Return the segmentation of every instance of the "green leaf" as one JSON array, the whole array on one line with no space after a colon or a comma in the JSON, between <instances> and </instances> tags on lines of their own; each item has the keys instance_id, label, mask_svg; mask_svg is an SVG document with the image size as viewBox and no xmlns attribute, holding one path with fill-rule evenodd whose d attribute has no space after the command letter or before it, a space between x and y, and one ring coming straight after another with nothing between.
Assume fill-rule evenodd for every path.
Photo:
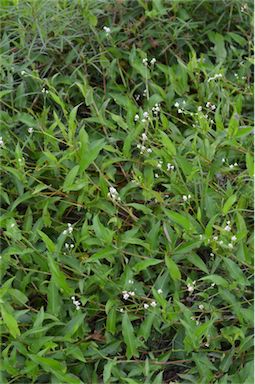
<instances>
[{"instance_id":1,"label":"green leaf","mask_svg":"<svg viewBox=\"0 0 255 384\"><path fill-rule=\"evenodd\" d=\"M126 355L129 360L132 357L138 357L139 355L137 348L137 342L132 324L129 319L127 312L125 312L122 318L122 333L126 347Z\"/></svg>"},{"instance_id":2,"label":"green leaf","mask_svg":"<svg viewBox=\"0 0 255 384\"><path fill-rule=\"evenodd\" d=\"M36 355L28 354L28 357L33 361L42 366L45 371L54 373L57 371L65 373L66 371L66 367L60 362L51 358L48 358Z\"/></svg>"},{"instance_id":3,"label":"green leaf","mask_svg":"<svg viewBox=\"0 0 255 384\"><path fill-rule=\"evenodd\" d=\"M73 315L72 319L68 322L62 332L64 337L70 338L72 336L76 333L80 326L84 323L84 319L86 315L87 314L80 313L82 314Z\"/></svg>"},{"instance_id":4,"label":"green leaf","mask_svg":"<svg viewBox=\"0 0 255 384\"><path fill-rule=\"evenodd\" d=\"M179 269L177 265L173 260L173 259L166 255L165 256L165 262L169 272L171 278L175 281L180 280L181 278L181 274Z\"/></svg>"},{"instance_id":5,"label":"green leaf","mask_svg":"<svg viewBox=\"0 0 255 384\"><path fill-rule=\"evenodd\" d=\"M53 277L51 277L51 279L48 285L47 294L47 302L48 300L47 312L56 316L58 316L59 313L61 308L61 302L59 292L55 283L53 280Z\"/></svg>"},{"instance_id":6,"label":"green leaf","mask_svg":"<svg viewBox=\"0 0 255 384\"><path fill-rule=\"evenodd\" d=\"M250 177L253 177L254 175L254 163L253 156L249 153L247 151L246 156L246 166Z\"/></svg>"},{"instance_id":7,"label":"green leaf","mask_svg":"<svg viewBox=\"0 0 255 384\"><path fill-rule=\"evenodd\" d=\"M237 196L235 195L233 195L229 197L225 203L222 209L222 213L225 215L226 215L232 206L235 202L237 198Z\"/></svg>"},{"instance_id":8,"label":"green leaf","mask_svg":"<svg viewBox=\"0 0 255 384\"><path fill-rule=\"evenodd\" d=\"M67 175L64 182L63 187L62 187L64 192L66 192L72 190L73 184L76 177L78 173L80 167L81 166L77 165L71 169Z\"/></svg>"},{"instance_id":9,"label":"green leaf","mask_svg":"<svg viewBox=\"0 0 255 384\"><path fill-rule=\"evenodd\" d=\"M104 139L100 139L95 141L94 142L89 144L88 146L84 151L80 152L80 171L82 172L87 169L92 162L96 159L100 151L104 148L105 144L105 143Z\"/></svg>"},{"instance_id":10,"label":"green leaf","mask_svg":"<svg viewBox=\"0 0 255 384\"><path fill-rule=\"evenodd\" d=\"M166 213L169 218L174 222L178 224L185 229L189 231L190 229L191 231L192 227L189 219L184 216L184 215L173 211L165 210Z\"/></svg>"},{"instance_id":11,"label":"green leaf","mask_svg":"<svg viewBox=\"0 0 255 384\"><path fill-rule=\"evenodd\" d=\"M138 273L143 270L148 268L150 266L156 265L163 262L161 261L163 260L153 259L147 259L137 263L133 268L136 273Z\"/></svg>"},{"instance_id":12,"label":"green leaf","mask_svg":"<svg viewBox=\"0 0 255 384\"><path fill-rule=\"evenodd\" d=\"M17 321L16 320L10 313L6 311L3 305L1 305L1 313L5 324L9 330L12 336L15 338L18 336L20 336L20 332Z\"/></svg>"},{"instance_id":13,"label":"green leaf","mask_svg":"<svg viewBox=\"0 0 255 384\"><path fill-rule=\"evenodd\" d=\"M176 154L176 150L175 146L171 140L169 138L165 132L161 131L160 130L161 140L161 141L164 146L167 150L168 152L171 156L175 156Z\"/></svg>"},{"instance_id":14,"label":"green leaf","mask_svg":"<svg viewBox=\"0 0 255 384\"><path fill-rule=\"evenodd\" d=\"M52 274L53 281L60 290L63 290L66 295L71 296L72 292L73 294L73 289L69 287L68 283L66 282L66 278L64 273L61 271L60 270L57 264L54 260L49 254L48 256L48 262L51 274Z\"/></svg>"},{"instance_id":15,"label":"green leaf","mask_svg":"<svg viewBox=\"0 0 255 384\"><path fill-rule=\"evenodd\" d=\"M195 253L192 253L187 256L187 260L189 261L198 268L204 272L208 274L210 274L209 273L208 269L206 265L200 257Z\"/></svg>"},{"instance_id":16,"label":"green leaf","mask_svg":"<svg viewBox=\"0 0 255 384\"><path fill-rule=\"evenodd\" d=\"M97 214L93 219L93 228L95 232L97 237L104 243L108 245L112 243L113 236L114 232L107 228L100 222L99 217Z\"/></svg>"},{"instance_id":17,"label":"green leaf","mask_svg":"<svg viewBox=\"0 0 255 384\"><path fill-rule=\"evenodd\" d=\"M50 253L54 253L55 251L55 247L56 249L55 245L51 239L43 232L39 230L37 230L37 231L42 239L47 248Z\"/></svg>"}]
</instances>

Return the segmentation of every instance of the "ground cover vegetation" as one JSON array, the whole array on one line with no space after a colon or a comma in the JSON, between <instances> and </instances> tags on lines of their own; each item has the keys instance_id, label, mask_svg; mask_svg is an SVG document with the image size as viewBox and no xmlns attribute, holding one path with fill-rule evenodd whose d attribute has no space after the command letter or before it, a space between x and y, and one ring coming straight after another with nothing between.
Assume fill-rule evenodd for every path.
<instances>
[{"instance_id":1,"label":"ground cover vegetation","mask_svg":"<svg viewBox=\"0 0 255 384\"><path fill-rule=\"evenodd\" d=\"M124 383L133 384L190 383L247 384L253 382L253 259L253 183L253 109L252 2L229 0L214 1L114 0L1 0L1 31L0 151L1 159L1 251L0 326L2 338L1 367L1 383Z\"/></svg>"}]
</instances>

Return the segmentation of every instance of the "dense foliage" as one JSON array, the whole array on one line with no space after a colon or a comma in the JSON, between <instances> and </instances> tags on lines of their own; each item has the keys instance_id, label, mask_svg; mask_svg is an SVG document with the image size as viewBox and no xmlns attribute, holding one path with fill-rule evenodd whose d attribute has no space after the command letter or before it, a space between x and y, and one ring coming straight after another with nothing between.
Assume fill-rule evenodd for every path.
<instances>
[{"instance_id":1,"label":"dense foliage","mask_svg":"<svg viewBox=\"0 0 255 384\"><path fill-rule=\"evenodd\" d=\"M211 1L147 0L1 0L1 125L0 144L1 166L1 250L0 327L2 336L1 383L123 383L134 384L189 383L248 384L253 382L253 262L252 258L253 194L252 25L252 3L232 0Z\"/></svg>"}]
</instances>

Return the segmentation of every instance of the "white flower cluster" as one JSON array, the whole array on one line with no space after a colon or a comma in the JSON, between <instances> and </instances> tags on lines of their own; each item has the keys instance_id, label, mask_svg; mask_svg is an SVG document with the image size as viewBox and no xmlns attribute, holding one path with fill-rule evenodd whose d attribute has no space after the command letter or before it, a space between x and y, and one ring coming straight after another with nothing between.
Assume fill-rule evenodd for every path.
<instances>
[{"instance_id":1,"label":"white flower cluster","mask_svg":"<svg viewBox=\"0 0 255 384\"><path fill-rule=\"evenodd\" d=\"M175 169L174 165L170 164L172 163L167 163L167 169L168 171L173 170Z\"/></svg>"},{"instance_id":2,"label":"white flower cluster","mask_svg":"<svg viewBox=\"0 0 255 384\"><path fill-rule=\"evenodd\" d=\"M163 161L159 160L157 164L157 168L161 169L162 167Z\"/></svg>"},{"instance_id":3,"label":"white flower cluster","mask_svg":"<svg viewBox=\"0 0 255 384\"><path fill-rule=\"evenodd\" d=\"M73 249L74 248L74 244L70 243L72 244L66 243L65 244L65 248L67 249L71 248L69 249Z\"/></svg>"},{"instance_id":4,"label":"white flower cluster","mask_svg":"<svg viewBox=\"0 0 255 384\"><path fill-rule=\"evenodd\" d=\"M32 134L34 130L31 126L29 129L28 127L28 133L31 134Z\"/></svg>"},{"instance_id":5,"label":"white flower cluster","mask_svg":"<svg viewBox=\"0 0 255 384\"><path fill-rule=\"evenodd\" d=\"M224 229L226 231L230 232L231 230L231 225L230 227L231 222L229 221L226 222L227 224Z\"/></svg>"},{"instance_id":6,"label":"white flower cluster","mask_svg":"<svg viewBox=\"0 0 255 384\"><path fill-rule=\"evenodd\" d=\"M3 147L4 146L4 142L2 137L0 137L0 147Z\"/></svg>"},{"instance_id":7,"label":"white flower cluster","mask_svg":"<svg viewBox=\"0 0 255 384\"><path fill-rule=\"evenodd\" d=\"M112 200L117 201L115 200L119 201L121 200L117 191L114 187L111 186L109 189L108 198L109 196Z\"/></svg>"},{"instance_id":8,"label":"white flower cluster","mask_svg":"<svg viewBox=\"0 0 255 384\"><path fill-rule=\"evenodd\" d=\"M184 195L183 194L183 198L182 196L184 202L189 201L187 200L191 199L191 195L189 194L188 196Z\"/></svg>"},{"instance_id":9,"label":"white flower cluster","mask_svg":"<svg viewBox=\"0 0 255 384\"><path fill-rule=\"evenodd\" d=\"M75 305L76 309L76 310L80 310L81 303L80 302L80 301L75 299L75 296L72 296L71 298L74 305Z\"/></svg>"},{"instance_id":10,"label":"white flower cluster","mask_svg":"<svg viewBox=\"0 0 255 384\"><path fill-rule=\"evenodd\" d=\"M48 90L44 88L42 89L42 93L48 94Z\"/></svg>"},{"instance_id":11,"label":"white flower cluster","mask_svg":"<svg viewBox=\"0 0 255 384\"><path fill-rule=\"evenodd\" d=\"M189 292L192 293L193 293L193 292L195 288L196 281L191 282L193 283L188 283L187 286Z\"/></svg>"},{"instance_id":12,"label":"white flower cluster","mask_svg":"<svg viewBox=\"0 0 255 384\"><path fill-rule=\"evenodd\" d=\"M184 112L184 109L182 109L179 102L176 102L174 105L177 109L178 107L177 111L179 114ZM182 107L184 107L186 105L186 101L184 99L182 102Z\"/></svg>"},{"instance_id":13,"label":"white flower cluster","mask_svg":"<svg viewBox=\"0 0 255 384\"><path fill-rule=\"evenodd\" d=\"M68 234L72 234L73 230L72 224L69 223L67 224L68 228L67 229L63 231L64 236L65 235Z\"/></svg>"},{"instance_id":14,"label":"white flower cluster","mask_svg":"<svg viewBox=\"0 0 255 384\"><path fill-rule=\"evenodd\" d=\"M223 75L220 73L219 74L215 74L214 76L209 78L208 81L209 82L213 80L215 80L219 78L222 78Z\"/></svg>"},{"instance_id":15,"label":"white flower cluster","mask_svg":"<svg viewBox=\"0 0 255 384\"><path fill-rule=\"evenodd\" d=\"M146 58L145 57L142 61L145 66L148 66L148 59ZM155 62L156 64L156 59L154 58L152 58L150 62L150 65L154 66Z\"/></svg>"},{"instance_id":16,"label":"white flower cluster","mask_svg":"<svg viewBox=\"0 0 255 384\"><path fill-rule=\"evenodd\" d=\"M111 33L111 29L109 27L105 26L103 28L104 32L105 30L106 35L109 35Z\"/></svg>"},{"instance_id":17,"label":"white flower cluster","mask_svg":"<svg viewBox=\"0 0 255 384\"><path fill-rule=\"evenodd\" d=\"M130 296L133 297L135 296L135 292L133 291L129 291L129 292L125 290L123 291L122 292L123 298L124 300L128 300Z\"/></svg>"},{"instance_id":18,"label":"white flower cluster","mask_svg":"<svg viewBox=\"0 0 255 384\"><path fill-rule=\"evenodd\" d=\"M152 107L152 111L155 116L157 116L160 111L160 104L156 103L154 107Z\"/></svg>"},{"instance_id":19,"label":"white flower cluster","mask_svg":"<svg viewBox=\"0 0 255 384\"><path fill-rule=\"evenodd\" d=\"M213 103L212 105L210 101L209 100L206 104L206 107L211 109L213 112L216 108L216 107Z\"/></svg>"},{"instance_id":20,"label":"white flower cluster","mask_svg":"<svg viewBox=\"0 0 255 384\"><path fill-rule=\"evenodd\" d=\"M145 132L143 133L142 134L141 139L142 143L137 144L137 148L140 150L140 154L142 154L146 152L148 153L152 153L152 149L151 148L147 148L144 144L145 144L145 142L148 138Z\"/></svg>"},{"instance_id":21,"label":"white flower cluster","mask_svg":"<svg viewBox=\"0 0 255 384\"><path fill-rule=\"evenodd\" d=\"M242 5L240 10L242 11L240 12L245 12L248 8L247 4L246 3Z\"/></svg>"},{"instance_id":22,"label":"white flower cluster","mask_svg":"<svg viewBox=\"0 0 255 384\"><path fill-rule=\"evenodd\" d=\"M150 305L146 303L144 303L144 309L148 309L150 307L148 306L154 307L158 306L157 305L156 301L152 301L150 304Z\"/></svg>"},{"instance_id":23,"label":"white flower cluster","mask_svg":"<svg viewBox=\"0 0 255 384\"><path fill-rule=\"evenodd\" d=\"M230 164L229 167L231 169L235 168L233 167L238 167L238 163L235 162L234 164Z\"/></svg>"},{"instance_id":24,"label":"white flower cluster","mask_svg":"<svg viewBox=\"0 0 255 384\"><path fill-rule=\"evenodd\" d=\"M26 75L26 71L22 70L21 73L22 76L25 76Z\"/></svg>"},{"instance_id":25,"label":"white flower cluster","mask_svg":"<svg viewBox=\"0 0 255 384\"><path fill-rule=\"evenodd\" d=\"M141 120L144 124L146 121L149 117L149 113L148 112L144 112L143 115L143 119Z\"/></svg>"}]
</instances>

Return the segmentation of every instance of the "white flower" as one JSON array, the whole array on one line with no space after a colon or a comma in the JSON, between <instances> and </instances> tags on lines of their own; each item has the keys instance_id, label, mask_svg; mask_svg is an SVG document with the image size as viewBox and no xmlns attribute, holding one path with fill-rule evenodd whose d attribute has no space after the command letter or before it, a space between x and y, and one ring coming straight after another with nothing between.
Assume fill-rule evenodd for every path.
<instances>
[{"instance_id":1,"label":"white flower","mask_svg":"<svg viewBox=\"0 0 255 384\"><path fill-rule=\"evenodd\" d=\"M42 90L42 93L46 93L47 94L48 93L48 89L47 91L44 87Z\"/></svg>"},{"instance_id":2,"label":"white flower","mask_svg":"<svg viewBox=\"0 0 255 384\"><path fill-rule=\"evenodd\" d=\"M221 239L219 242L219 245L223 245L223 241Z\"/></svg>"},{"instance_id":3,"label":"white flower","mask_svg":"<svg viewBox=\"0 0 255 384\"><path fill-rule=\"evenodd\" d=\"M148 64L148 59L146 58L145 57L142 61L145 66L149 65Z\"/></svg>"},{"instance_id":4,"label":"white flower","mask_svg":"<svg viewBox=\"0 0 255 384\"><path fill-rule=\"evenodd\" d=\"M178 111L179 115L180 114L183 112L182 109L179 108Z\"/></svg>"},{"instance_id":5,"label":"white flower","mask_svg":"<svg viewBox=\"0 0 255 384\"><path fill-rule=\"evenodd\" d=\"M233 242L237 240L237 237L235 235L231 237L231 239Z\"/></svg>"},{"instance_id":6,"label":"white flower","mask_svg":"<svg viewBox=\"0 0 255 384\"><path fill-rule=\"evenodd\" d=\"M177 101L174 105L177 109L180 105Z\"/></svg>"},{"instance_id":7,"label":"white flower","mask_svg":"<svg viewBox=\"0 0 255 384\"><path fill-rule=\"evenodd\" d=\"M1 136L0 139L0 147L3 146L4 146L4 142Z\"/></svg>"},{"instance_id":8,"label":"white flower","mask_svg":"<svg viewBox=\"0 0 255 384\"><path fill-rule=\"evenodd\" d=\"M188 195L188 199L191 199L191 195L189 193Z\"/></svg>"},{"instance_id":9,"label":"white flower","mask_svg":"<svg viewBox=\"0 0 255 384\"><path fill-rule=\"evenodd\" d=\"M28 133L31 134L33 133L33 128L31 127L29 128L28 129Z\"/></svg>"},{"instance_id":10,"label":"white flower","mask_svg":"<svg viewBox=\"0 0 255 384\"><path fill-rule=\"evenodd\" d=\"M108 197L112 198L112 200L116 201L115 200L121 201L120 200L120 199L119 195L117 191L114 187L111 186L109 189Z\"/></svg>"},{"instance_id":11,"label":"white flower","mask_svg":"<svg viewBox=\"0 0 255 384\"><path fill-rule=\"evenodd\" d=\"M146 303L144 303L144 308L147 309L149 308L149 305Z\"/></svg>"},{"instance_id":12,"label":"white flower","mask_svg":"<svg viewBox=\"0 0 255 384\"><path fill-rule=\"evenodd\" d=\"M154 176L156 177L154 178L156 178L160 177L159 176L156 172Z\"/></svg>"},{"instance_id":13,"label":"white flower","mask_svg":"<svg viewBox=\"0 0 255 384\"><path fill-rule=\"evenodd\" d=\"M69 248L69 244L67 243L65 243L65 248L68 249Z\"/></svg>"},{"instance_id":14,"label":"white flower","mask_svg":"<svg viewBox=\"0 0 255 384\"><path fill-rule=\"evenodd\" d=\"M207 341L205 344L205 347L209 347L209 343Z\"/></svg>"},{"instance_id":15,"label":"white flower","mask_svg":"<svg viewBox=\"0 0 255 384\"><path fill-rule=\"evenodd\" d=\"M215 104L214 106L213 104L211 107L212 110L215 110L216 108Z\"/></svg>"},{"instance_id":16,"label":"white flower","mask_svg":"<svg viewBox=\"0 0 255 384\"><path fill-rule=\"evenodd\" d=\"M194 291L194 285L192 284L187 284L188 291L191 293Z\"/></svg>"},{"instance_id":17,"label":"white flower","mask_svg":"<svg viewBox=\"0 0 255 384\"><path fill-rule=\"evenodd\" d=\"M210 253L210 256L213 257L214 257L214 253Z\"/></svg>"},{"instance_id":18,"label":"white flower","mask_svg":"<svg viewBox=\"0 0 255 384\"><path fill-rule=\"evenodd\" d=\"M222 163L225 163L225 158L222 158Z\"/></svg>"},{"instance_id":19,"label":"white flower","mask_svg":"<svg viewBox=\"0 0 255 384\"><path fill-rule=\"evenodd\" d=\"M206 104L206 106L208 109L211 105L210 101L209 100Z\"/></svg>"},{"instance_id":20,"label":"white flower","mask_svg":"<svg viewBox=\"0 0 255 384\"><path fill-rule=\"evenodd\" d=\"M74 244L70 244L70 248L73 249L74 248Z\"/></svg>"},{"instance_id":21,"label":"white flower","mask_svg":"<svg viewBox=\"0 0 255 384\"><path fill-rule=\"evenodd\" d=\"M67 229L63 231L64 236L65 235L69 233L70 235L73 231L73 229L72 224L69 223L67 224L68 228Z\"/></svg>"},{"instance_id":22,"label":"white flower","mask_svg":"<svg viewBox=\"0 0 255 384\"><path fill-rule=\"evenodd\" d=\"M12 228L16 227L15 226L15 223L13 223L9 226Z\"/></svg>"},{"instance_id":23,"label":"white flower","mask_svg":"<svg viewBox=\"0 0 255 384\"><path fill-rule=\"evenodd\" d=\"M142 140L145 141L148 139L147 135L145 134L147 133L142 133Z\"/></svg>"},{"instance_id":24,"label":"white flower","mask_svg":"<svg viewBox=\"0 0 255 384\"><path fill-rule=\"evenodd\" d=\"M212 282L211 287L214 287L215 285L215 283L213 283Z\"/></svg>"},{"instance_id":25,"label":"white flower","mask_svg":"<svg viewBox=\"0 0 255 384\"><path fill-rule=\"evenodd\" d=\"M104 25L103 30L107 33L105 34L109 34L111 31L111 29L109 27L105 26Z\"/></svg>"},{"instance_id":26,"label":"white flower","mask_svg":"<svg viewBox=\"0 0 255 384\"><path fill-rule=\"evenodd\" d=\"M129 285L130 284L134 284L134 281L132 280L128 280Z\"/></svg>"},{"instance_id":27,"label":"white flower","mask_svg":"<svg viewBox=\"0 0 255 384\"><path fill-rule=\"evenodd\" d=\"M152 153L152 149L150 148L148 148L147 151L148 153Z\"/></svg>"},{"instance_id":28,"label":"white flower","mask_svg":"<svg viewBox=\"0 0 255 384\"><path fill-rule=\"evenodd\" d=\"M162 164L163 162L162 161L158 161L157 166L157 168L161 169L162 168Z\"/></svg>"},{"instance_id":29,"label":"white flower","mask_svg":"<svg viewBox=\"0 0 255 384\"><path fill-rule=\"evenodd\" d=\"M200 304L199 307L200 310L203 310L204 309L204 305L202 304Z\"/></svg>"},{"instance_id":30,"label":"white flower","mask_svg":"<svg viewBox=\"0 0 255 384\"><path fill-rule=\"evenodd\" d=\"M145 119L149 117L149 113L148 112L145 112L144 111L143 116Z\"/></svg>"},{"instance_id":31,"label":"white flower","mask_svg":"<svg viewBox=\"0 0 255 384\"><path fill-rule=\"evenodd\" d=\"M121 308L118 310L122 313L125 311L123 310L125 309Z\"/></svg>"},{"instance_id":32,"label":"white flower","mask_svg":"<svg viewBox=\"0 0 255 384\"><path fill-rule=\"evenodd\" d=\"M135 296L135 292L133 291L131 291L127 293L131 296Z\"/></svg>"},{"instance_id":33,"label":"white flower","mask_svg":"<svg viewBox=\"0 0 255 384\"><path fill-rule=\"evenodd\" d=\"M154 301L153 301L149 304L153 307L156 307L157 305L158 304Z\"/></svg>"},{"instance_id":34,"label":"white flower","mask_svg":"<svg viewBox=\"0 0 255 384\"><path fill-rule=\"evenodd\" d=\"M168 171L173 170L174 170L174 166L172 165L170 164L172 163L167 163L167 169Z\"/></svg>"},{"instance_id":35,"label":"white flower","mask_svg":"<svg viewBox=\"0 0 255 384\"><path fill-rule=\"evenodd\" d=\"M142 119L141 122L144 123L146 122L146 119Z\"/></svg>"},{"instance_id":36,"label":"white flower","mask_svg":"<svg viewBox=\"0 0 255 384\"><path fill-rule=\"evenodd\" d=\"M72 296L71 298L73 302L73 303L76 307L76 310L80 310L81 303L79 302L81 301L75 300L75 296Z\"/></svg>"},{"instance_id":37,"label":"white flower","mask_svg":"<svg viewBox=\"0 0 255 384\"><path fill-rule=\"evenodd\" d=\"M128 293L124 293L123 296L124 300L128 300L129 298L129 294Z\"/></svg>"},{"instance_id":38,"label":"white flower","mask_svg":"<svg viewBox=\"0 0 255 384\"><path fill-rule=\"evenodd\" d=\"M238 166L238 163L234 163L234 166Z\"/></svg>"},{"instance_id":39,"label":"white flower","mask_svg":"<svg viewBox=\"0 0 255 384\"><path fill-rule=\"evenodd\" d=\"M139 119L139 115L137 113L134 118L135 121L138 121Z\"/></svg>"},{"instance_id":40,"label":"white flower","mask_svg":"<svg viewBox=\"0 0 255 384\"><path fill-rule=\"evenodd\" d=\"M152 58L150 62L151 65L154 65L156 63L156 59L154 58Z\"/></svg>"},{"instance_id":41,"label":"white flower","mask_svg":"<svg viewBox=\"0 0 255 384\"><path fill-rule=\"evenodd\" d=\"M162 294L163 293L162 289L158 289L157 292L158 294Z\"/></svg>"},{"instance_id":42,"label":"white flower","mask_svg":"<svg viewBox=\"0 0 255 384\"><path fill-rule=\"evenodd\" d=\"M233 163L232 165L231 163L229 166L230 169L233 169L234 167Z\"/></svg>"},{"instance_id":43,"label":"white flower","mask_svg":"<svg viewBox=\"0 0 255 384\"><path fill-rule=\"evenodd\" d=\"M27 74L26 73L23 69L21 72L22 77L23 76Z\"/></svg>"},{"instance_id":44,"label":"white flower","mask_svg":"<svg viewBox=\"0 0 255 384\"><path fill-rule=\"evenodd\" d=\"M198 106L197 110L200 111L202 111L202 106Z\"/></svg>"},{"instance_id":45,"label":"white flower","mask_svg":"<svg viewBox=\"0 0 255 384\"><path fill-rule=\"evenodd\" d=\"M218 236L214 236L213 239L213 240L217 241L218 240Z\"/></svg>"},{"instance_id":46,"label":"white flower","mask_svg":"<svg viewBox=\"0 0 255 384\"><path fill-rule=\"evenodd\" d=\"M186 202L188 199L189 198L185 195L182 196L184 197L182 197L184 202Z\"/></svg>"},{"instance_id":47,"label":"white flower","mask_svg":"<svg viewBox=\"0 0 255 384\"><path fill-rule=\"evenodd\" d=\"M201 324L200 323L199 320L196 320L196 324L197 326Z\"/></svg>"},{"instance_id":48,"label":"white flower","mask_svg":"<svg viewBox=\"0 0 255 384\"><path fill-rule=\"evenodd\" d=\"M229 249L233 249L233 244L231 243L229 243L228 246Z\"/></svg>"},{"instance_id":49,"label":"white flower","mask_svg":"<svg viewBox=\"0 0 255 384\"><path fill-rule=\"evenodd\" d=\"M227 224L224 229L225 231L230 232L231 230L231 226L230 226Z\"/></svg>"}]
</instances>

